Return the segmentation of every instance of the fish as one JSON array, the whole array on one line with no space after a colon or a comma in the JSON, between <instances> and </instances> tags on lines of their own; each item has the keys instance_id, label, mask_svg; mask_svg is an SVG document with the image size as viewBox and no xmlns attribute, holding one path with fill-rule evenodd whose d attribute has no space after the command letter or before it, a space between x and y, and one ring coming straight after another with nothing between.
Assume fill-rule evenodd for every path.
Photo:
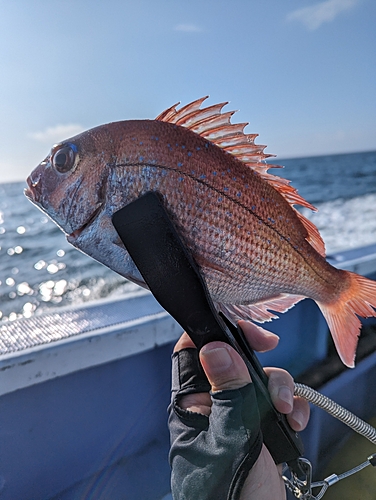
<instances>
[{"instance_id":1,"label":"fish","mask_svg":"<svg viewBox=\"0 0 376 500\"><path fill-rule=\"evenodd\" d=\"M298 194L288 180L268 172L269 167L281 167L268 164L264 146L255 143L257 134L244 133L248 123L232 123L233 111L222 111L227 102L204 107L205 96L179 108L180 102L165 110L154 120L126 120L101 125L54 145L46 158L35 168L27 179L26 196L61 228L70 244L134 283L146 287L144 280L120 239L111 221L114 213L150 190L158 192L171 219L184 243L197 263L215 306L233 320L246 319L260 323L274 319L304 298L310 298L316 302L327 322L340 358L346 366L353 367L361 324L359 317L376 316L376 282L351 272L333 267L325 258L325 245L316 226L295 207L316 208Z\"/></svg>"}]
</instances>

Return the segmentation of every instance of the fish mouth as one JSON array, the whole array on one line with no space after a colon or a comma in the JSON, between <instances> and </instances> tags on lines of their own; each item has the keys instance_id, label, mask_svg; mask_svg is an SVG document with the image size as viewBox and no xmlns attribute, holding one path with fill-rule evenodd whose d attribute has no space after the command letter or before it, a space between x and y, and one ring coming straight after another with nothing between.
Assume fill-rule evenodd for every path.
<instances>
[{"instance_id":1,"label":"fish mouth","mask_svg":"<svg viewBox=\"0 0 376 500\"><path fill-rule=\"evenodd\" d=\"M41 192L40 194L40 187L39 183L40 179L40 173L37 173L33 172L26 180L27 185L28 187L24 189L24 195L33 203L38 205Z\"/></svg>"},{"instance_id":2,"label":"fish mouth","mask_svg":"<svg viewBox=\"0 0 376 500\"><path fill-rule=\"evenodd\" d=\"M101 210L104 203L100 203L91 215L89 219L81 226L73 231L72 233L68 234L67 238L68 242L72 243L73 242L77 240L81 235L91 224L95 219Z\"/></svg>"},{"instance_id":3,"label":"fish mouth","mask_svg":"<svg viewBox=\"0 0 376 500\"><path fill-rule=\"evenodd\" d=\"M40 201L38 198L37 193L31 188L25 188L24 190L24 194L25 196L31 203L44 212L45 212L45 210Z\"/></svg>"},{"instance_id":4,"label":"fish mouth","mask_svg":"<svg viewBox=\"0 0 376 500\"><path fill-rule=\"evenodd\" d=\"M25 188L24 190L24 194L31 202L35 202L34 194L33 193L30 188Z\"/></svg>"},{"instance_id":5,"label":"fish mouth","mask_svg":"<svg viewBox=\"0 0 376 500\"><path fill-rule=\"evenodd\" d=\"M29 176L26 181L28 186L28 187L24 189L24 194L32 203L36 203L37 202L35 192L35 187L33 182Z\"/></svg>"}]
</instances>

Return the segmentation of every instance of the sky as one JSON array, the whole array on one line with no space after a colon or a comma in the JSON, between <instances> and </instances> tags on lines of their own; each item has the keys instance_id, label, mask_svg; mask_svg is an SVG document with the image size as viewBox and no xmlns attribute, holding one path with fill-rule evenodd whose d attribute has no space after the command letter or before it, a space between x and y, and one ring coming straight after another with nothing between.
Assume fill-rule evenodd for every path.
<instances>
[{"instance_id":1,"label":"sky","mask_svg":"<svg viewBox=\"0 0 376 500\"><path fill-rule=\"evenodd\" d=\"M208 104L230 101L225 110L238 110L232 122L249 122L246 132L259 134L258 143L268 145L266 152L281 159L325 154L376 150L376 0L132 0L0 0L0 182L23 180L48 153L53 144L102 123L120 120L154 118L163 110L179 101L184 104L209 94Z\"/></svg>"}]
</instances>

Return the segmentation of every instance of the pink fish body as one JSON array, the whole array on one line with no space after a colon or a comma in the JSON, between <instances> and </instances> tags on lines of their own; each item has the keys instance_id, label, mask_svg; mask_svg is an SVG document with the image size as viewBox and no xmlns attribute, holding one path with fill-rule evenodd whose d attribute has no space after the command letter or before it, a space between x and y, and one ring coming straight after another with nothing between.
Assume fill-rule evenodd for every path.
<instances>
[{"instance_id":1,"label":"pink fish body","mask_svg":"<svg viewBox=\"0 0 376 500\"><path fill-rule=\"evenodd\" d=\"M97 127L52 147L51 154L29 175L26 196L53 219L66 234L69 242L82 251L132 281L144 286L142 278L118 236L111 222L113 213L151 189L161 193L166 207L181 236L200 267L211 295L218 307L234 318L247 318L262 322L276 317L271 311L284 312L306 296L315 300L326 318L340 356L346 366L353 366L360 325L357 315L364 317L376 316L376 283L356 274L334 268L326 261L324 244L316 227L292 206L298 204L314 209L284 179L268 174L263 146L254 144L255 135L242 133L246 124L231 124L230 119L234 112L221 113L224 103L201 109L202 98L178 110L173 106L153 120L136 120L111 123Z\"/></svg>"}]
</instances>

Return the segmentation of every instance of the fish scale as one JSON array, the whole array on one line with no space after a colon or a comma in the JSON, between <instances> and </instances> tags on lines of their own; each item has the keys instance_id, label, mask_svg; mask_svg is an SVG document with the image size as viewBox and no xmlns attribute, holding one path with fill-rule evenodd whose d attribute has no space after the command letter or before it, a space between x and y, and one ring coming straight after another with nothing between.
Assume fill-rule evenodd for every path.
<instances>
[{"instance_id":1,"label":"fish scale","mask_svg":"<svg viewBox=\"0 0 376 500\"><path fill-rule=\"evenodd\" d=\"M225 103L202 108L203 98L177 109L174 105L153 120L131 120L102 125L54 146L47 158L29 175L26 196L51 217L67 235L68 242L130 280L145 286L141 276L117 234L111 222L115 212L148 191L158 191L175 226L200 268L216 306L235 320L245 318L262 322L276 317L275 312L284 312L306 296L315 300L326 318L338 351L345 364L353 366L360 325L359 316L375 316L376 283L355 274L334 268L326 261L324 244L316 227L294 208L296 204L315 210L312 205L301 197L288 181L269 173L263 146L255 144L256 134L244 134L244 124L231 124L232 112L221 113Z\"/></svg>"},{"instance_id":2,"label":"fish scale","mask_svg":"<svg viewBox=\"0 0 376 500\"><path fill-rule=\"evenodd\" d=\"M260 213L258 218L250 216L250 211L246 209L248 203L246 198L244 205L240 206L225 195L226 202L215 206L215 214L210 214L199 213L201 204L210 198L205 191L211 191L207 175L205 185L196 182L193 178L187 178L185 190L189 199L198 199L197 204L190 211L190 217L181 224L179 210L186 214L186 207L178 202L179 194L175 189L178 173L173 172L168 176L159 181L155 180L155 184L145 186L145 192L150 189L156 189L166 193L166 206L175 217L184 240L198 262L203 261L207 263L202 265L209 289L211 291L210 265L216 265L224 269L231 268L231 275L229 279L223 281L223 289L220 295L213 297L218 301L228 302L227 297L231 295L229 288L234 279L237 279L236 290L237 295L241 294L241 298L236 297L236 301L246 303L260 297L251 295L254 288L253 283L249 281L249 267L253 266L253 281L262 289L259 293L269 296L276 293L276 289L270 290L267 285L275 283L275 278L279 275L283 278L283 271L286 266L286 259L280 259L283 269L279 269L271 247L275 244L281 247L279 236L271 226L261 222L268 219ZM227 228L229 238L232 242L225 255L214 251L221 248L221 243L223 236L219 234L215 243L208 245L212 240L212 236L208 230L210 226ZM290 293L301 293L299 280L295 280L294 285L290 284ZM256 241L248 240L248 233L253 234ZM291 244L284 242L288 248L285 253L290 254ZM300 234L301 245L309 246ZM245 281L244 285L239 279ZM263 183L262 179L253 178L259 180ZM244 231L247 235L244 239Z\"/></svg>"}]
</instances>

